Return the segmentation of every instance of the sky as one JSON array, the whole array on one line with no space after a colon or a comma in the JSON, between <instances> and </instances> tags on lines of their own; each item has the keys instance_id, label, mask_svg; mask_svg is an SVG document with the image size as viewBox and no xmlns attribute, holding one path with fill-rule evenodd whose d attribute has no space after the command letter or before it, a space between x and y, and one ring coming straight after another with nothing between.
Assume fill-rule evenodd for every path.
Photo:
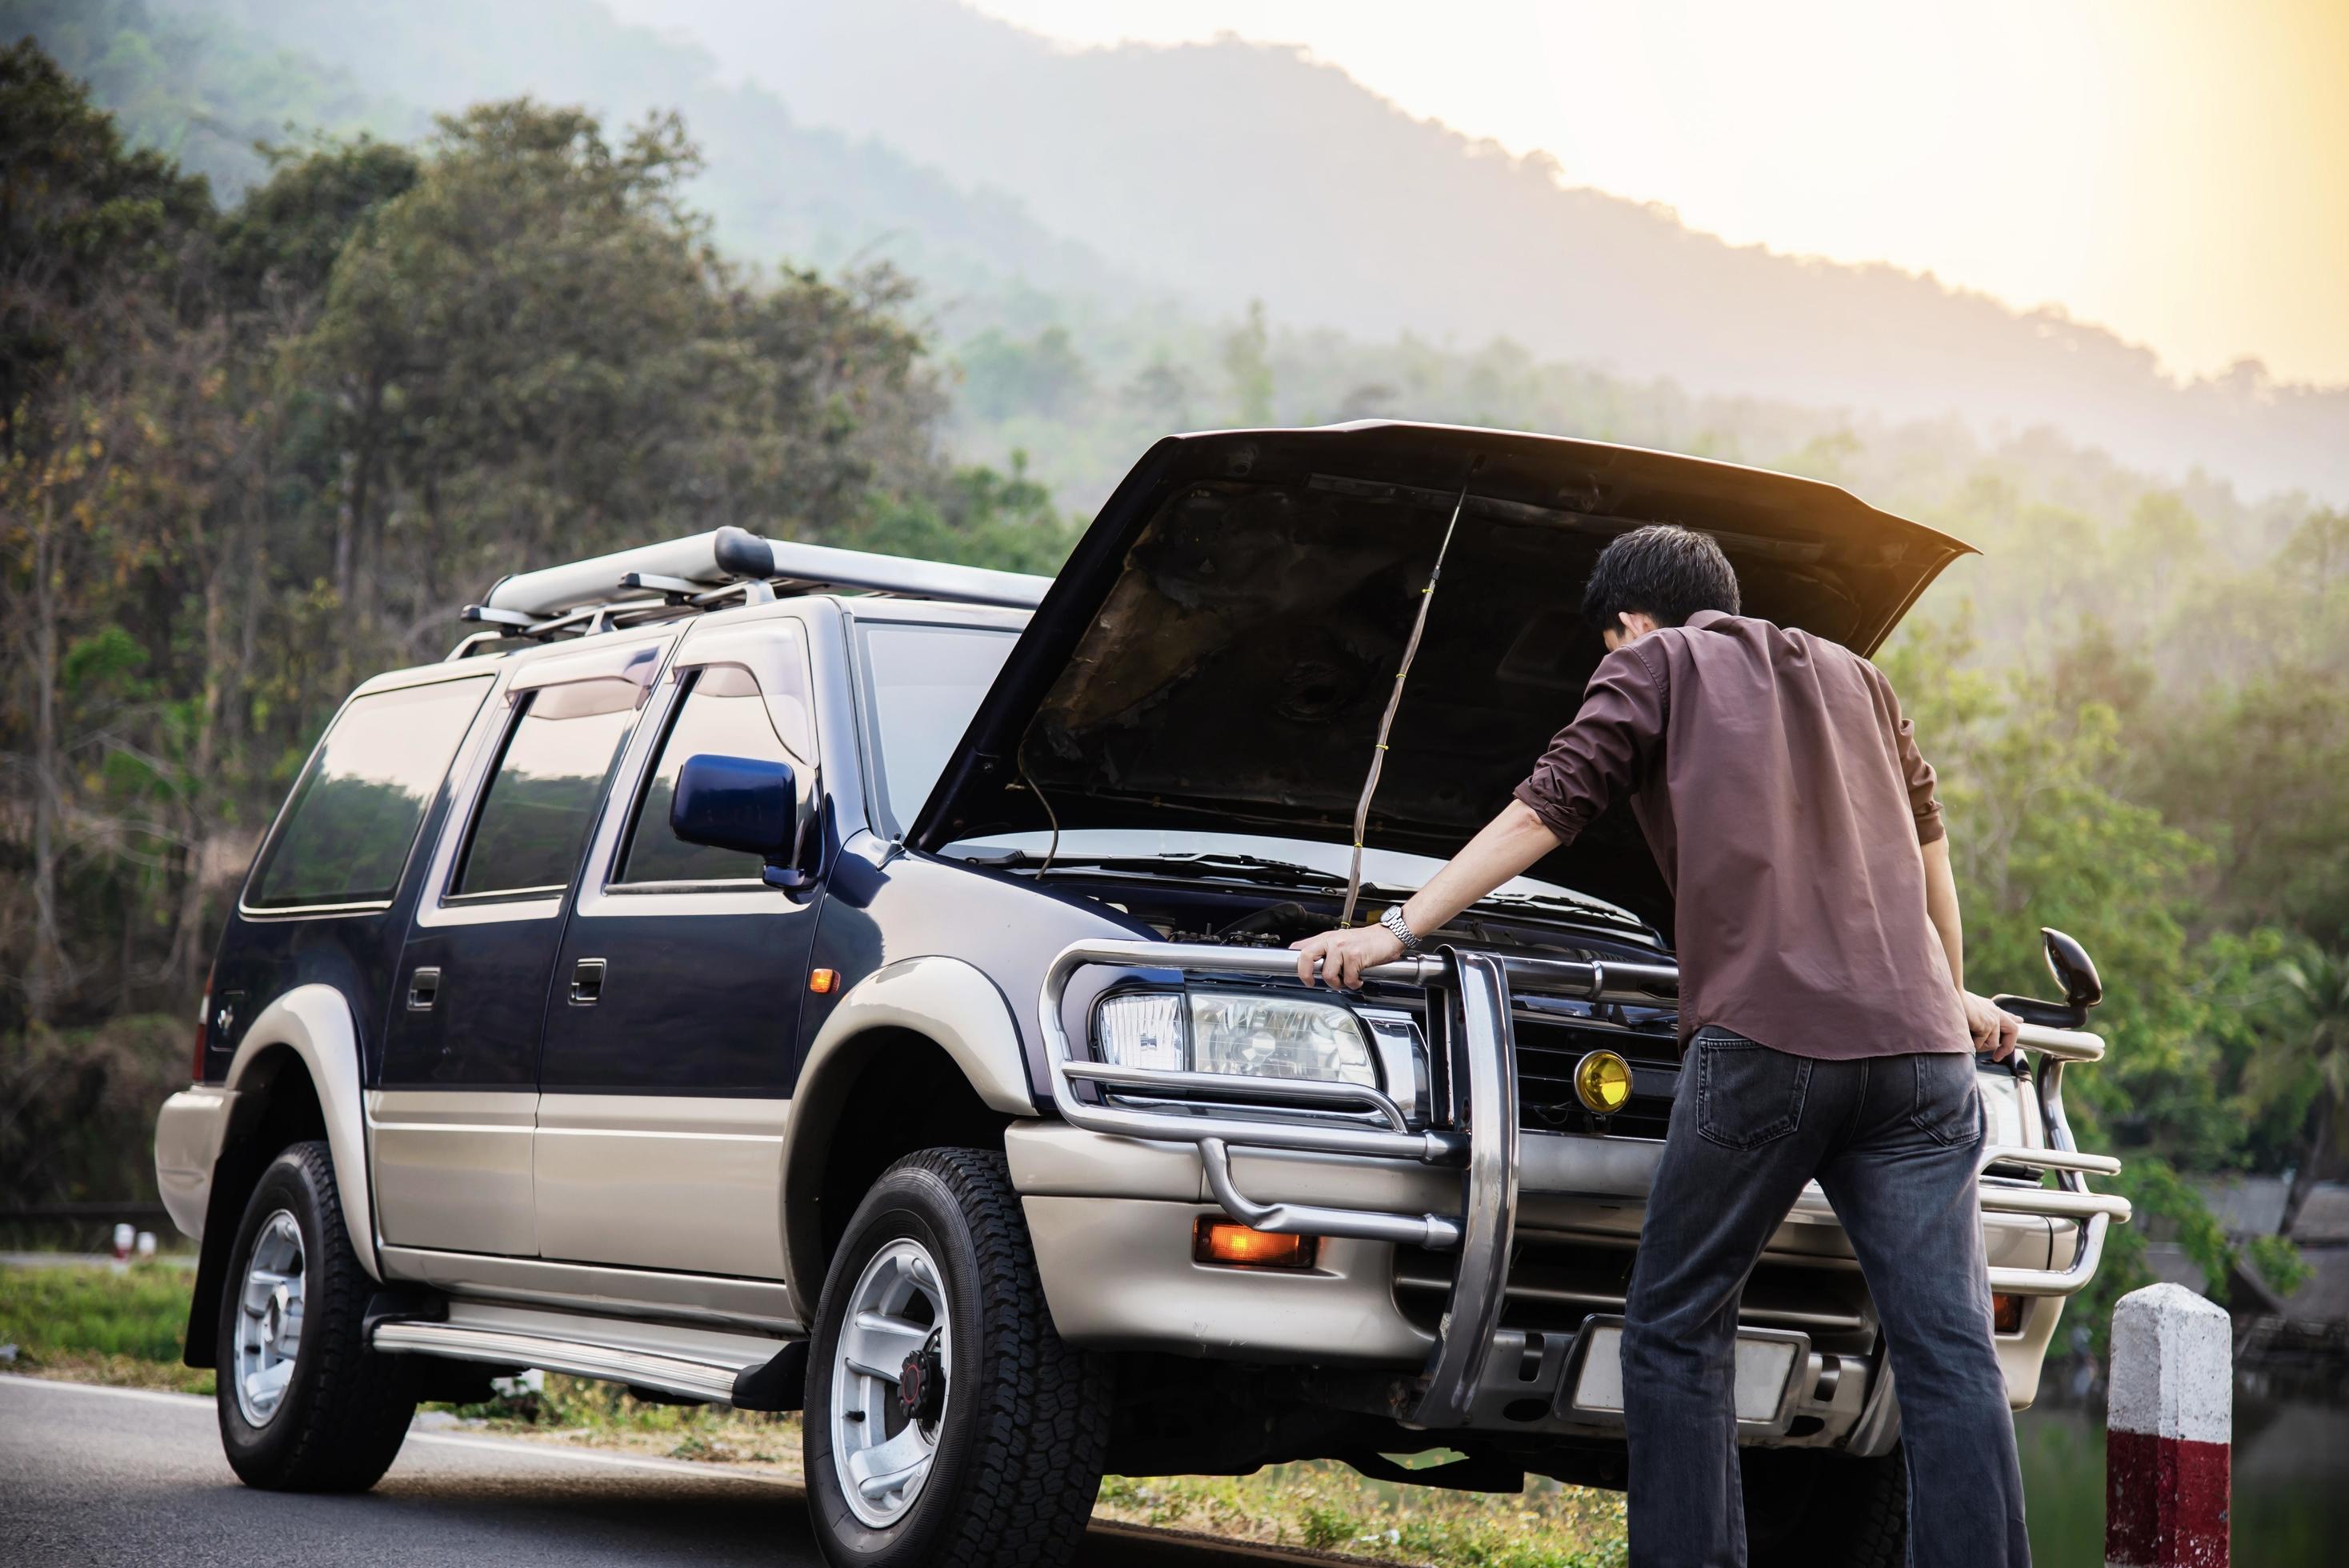
<instances>
[{"instance_id":1,"label":"sky","mask_svg":"<svg viewBox=\"0 0 2349 1568\"><path fill-rule=\"evenodd\" d=\"M1517 151L1550 152L1569 181L1674 208L1684 222L1733 241L1848 262L1886 261L2030 308L2050 304L2151 347L2173 374L2210 374L2255 356L2279 379L2349 385L2349 0L972 0L978 9L1077 46L1208 40L1221 34L1302 46L1407 110Z\"/></svg>"}]
</instances>

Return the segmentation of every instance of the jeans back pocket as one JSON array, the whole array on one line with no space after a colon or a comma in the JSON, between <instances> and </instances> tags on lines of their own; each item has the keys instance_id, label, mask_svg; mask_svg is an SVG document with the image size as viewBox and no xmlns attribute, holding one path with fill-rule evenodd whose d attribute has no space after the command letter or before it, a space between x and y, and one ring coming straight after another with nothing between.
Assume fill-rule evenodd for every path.
<instances>
[{"instance_id":1,"label":"jeans back pocket","mask_svg":"<svg viewBox=\"0 0 2349 1568\"><path fill-rule=\"evenodd\" d=\"M1984 1133L1984 1110L1978 1085L1975 1058L1968 1053L1942 1052L1917 1054L1911 1057L1916 1078L1912 1119L1915 1125L1943 1146L1957 1147L1973 1142Z\"/></svg>"},{"instance_id":2,"label":"jeans back pocket","mask_svg":"<svg viewBox=\"0 0 2349 1568\"><path fill-rule=\"evenodd\" d=\"M1752 1150L1788 1135L1798 1127L1813 1068L1813 1059L1781 1052L1721 1029L1706 1027L1696 1037L1699 1132L1709 1140L1732 1150Z\"/></svg>"}]
</instances>

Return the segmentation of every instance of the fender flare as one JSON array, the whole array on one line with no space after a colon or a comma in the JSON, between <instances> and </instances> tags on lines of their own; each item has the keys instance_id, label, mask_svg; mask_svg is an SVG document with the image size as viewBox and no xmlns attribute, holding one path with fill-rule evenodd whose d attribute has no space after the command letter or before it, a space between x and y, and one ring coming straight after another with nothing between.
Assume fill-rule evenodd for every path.
<instances>
[{"instance_id":1,"label":"fender flare","mask_svg":"<svg viewBox=\"0 0 2349 1568\"><path fill-rule=\"evenodd\" d=\"M226 1088L236 1090L255 1061L278 1047L292 1050L307 1070L324 1118L346 1229L360 1264L368 1275L380 1283L383 1276L377 1254L357 1033L349 1004L343 993L329 985L315 983L295 987L273 1001L249 1026L227 1070Z\"/></svg>"},{"instance_id":2,"label":"fender flare","mask_svg":"<svg viewBox=\"0 0 2349 1568\"><path fill-rule=\"evenodd\" d=\"M785 1278L800 1322L812 1324L825 1263L815 1207L814 1170L800 1170L821 1158L822 1141L815 1132L832 1125L862 1065L854 1043L878 1029L904 1030L924 1037L945 1052L986 1106L1011 1116L1032 1119L1039 1114L1030 1091L1023 1047L1011 1006L984 972L961 958L933 954L890 963L860 981L841 997L818 1032L801 1068L788 1108L782 1150Z\"/></svg>"}]
</instances>

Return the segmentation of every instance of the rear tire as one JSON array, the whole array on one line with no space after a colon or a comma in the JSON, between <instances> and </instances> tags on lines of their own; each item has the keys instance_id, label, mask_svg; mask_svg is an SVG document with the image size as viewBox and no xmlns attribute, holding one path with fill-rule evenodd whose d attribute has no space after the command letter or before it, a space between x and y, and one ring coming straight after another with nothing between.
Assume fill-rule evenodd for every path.
<instances>
[{"instance_id":1,"label":"rear tire","mask_svg":"<svg viewBox=\"0 0 2349 1568\"><path fill-rule=\"evenodd\" d=\"M1906 1562L1908 1480L1903 1452L1897 1446L1889 1455L1863 1460L1823 1449L1745 1449L1740 1454L1748 1542L1748 1568L1901 1568Z\"/></svg>"},{"instance_id":2,"label":"rear tire","mask_svg":"<svg viewBox=\"0 0 2349 1568\"><path fill-rule=\"evenodd\" d=\"M364 1342L364 1312L375 1287L348 1241L327 1144L315 1140L286 1148L264 1172L246 1206L230 1253L216 1339L216 1401L224 1449L233 1470L246 1484L267 1491L352 1491L369 1489L392 1463L404 1439L418 1399L410 1358L375 1352Z\"/></svg>"},{"instance_id":3,"label":"rear tire","mask_svg":"<svg viewBox=\"0 0 2349 1568\"><path fill-rule=\"evenodd\" d=\"M905 1158L886 1170L860 1205L833 1261L815 1317L802 1432L811 1517L826 1558L839 1568L1049 1568L1074 1555L1098 1493L1108 1439L1111 1387L1103 1361L1062 1344L1052 1327L1023 1218L1002 1155L968 1149L930 1149Z\"/></svg>"}]
</instances>

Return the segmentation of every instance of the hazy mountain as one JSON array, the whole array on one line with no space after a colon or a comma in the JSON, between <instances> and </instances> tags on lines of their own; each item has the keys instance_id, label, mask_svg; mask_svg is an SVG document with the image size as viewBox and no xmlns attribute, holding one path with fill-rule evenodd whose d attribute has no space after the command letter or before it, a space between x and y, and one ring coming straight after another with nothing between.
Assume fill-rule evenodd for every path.
<instances>
[{"instance_id":1,"label":"hazy mountain","mask_svg":"<svg viewBox=\"0 0 2349 1568\"><path fill-rule=\"evenodd\" d=\"M2349 497L2349 390L2274 386L2256 366L2184 385L2163 377L2151 354L2095 326L2007 306L1888 266L1853 267L1737 246L1685 228L1670 211L1578 187L1547 159L1518 159L1402 113L1340 72L1287 49L1242 43L1071 51L946 0L0 0L5 31L40 36L142 139L172 150L233 191L263 166L249 142L296 126L414 136L435 111L526 91L626 119L654 108L680 109L709 159L693 197L736 254L825 269L887 259L922 282L922 310L959 346L993 326L1023 336L1060 324L1110 390L1157 357L1191 358L1254 298L1279 328L1478 347L1506 338L1545 361L1671 379L1698 397L1757 397L1893 422L1959 415L1984 439L2045 424L2160 475L2203 469L2260 490L2297 486ZM1128 398L1133 418L1227 418L1213 398ZM1050 420L1016 434L1058 476ZM1402 384L1380 412L1434 415ZM1281 418L1317 415L1282 396Z\"/></svg>"},{"instance_id":2,"label":"hazy mountain","mask_svg":"<svg viewBox=\"0 0 2349 1568\"><path fill-rule=\"evenodd\" d=\"M1505 335L1543 355L1678 379L1697 392L1754 393L1906 418L1958 411L1984 430L2051 423L2160 472L2205 465L2258 487L2300 485L2349 495L2349 390L2277 386L2255 366L2182 385L2163 377L2151 352L2053 312L2027 312L1886 265L1850 266L1734 245L1683 226L1671 211L1581 187L1545 157L1517 158L1405 114L1343 74L1292 50L1228 38L1201 46L1070 50L944 0L613 0L620 11L697 37L731 70L772 88L803 119L881 139L958 179L1009 190L1041 221L1129 270L1223 311L1260 297L1277 320L1383 336L1403 330L1475 342Z\"/></svg>"},{"instance_id":3,"label":"hazy mountain","mask_svg":"<svg viewBox=\"0 0 2349 1568\"><path fill-rule=\"evenodd\" d=\"M553 102L583 104L618 122L669 108L682 113L708 163L691 198L712 213L721 244L748 260L833 269L884 259L924 281L927 308L951 307L977 291L995 295L988 309L998 315L1024 291L1138 292L1089 249L1049 231L1003 191L971 189L862 133L809 124L766 87L726 78L702 46L619 21L595 0L340 0L328 6L300 0L0 0L0 19L33 24L39 14L102 9L132 18L151 15L153 29L209 60L271 54L280 73L350 85L408 108L407 123L388 126L381 109L363 128L408 135L429 129L429 117L480 100L530 94ZM123 52L107 31L55 21L13 29L83 46L58 52L67 67L94 77L101 103L123 103L107 89L107 57ZM243 70L234 78L264 98L278 93L274 81ZM340 129L355 117L306 114L288 109L309 126ZM244 124L265 119L250 103L239 107ZM249 180L259 162L249 157L233 167Z\"/></svg>"}]
</instances>

